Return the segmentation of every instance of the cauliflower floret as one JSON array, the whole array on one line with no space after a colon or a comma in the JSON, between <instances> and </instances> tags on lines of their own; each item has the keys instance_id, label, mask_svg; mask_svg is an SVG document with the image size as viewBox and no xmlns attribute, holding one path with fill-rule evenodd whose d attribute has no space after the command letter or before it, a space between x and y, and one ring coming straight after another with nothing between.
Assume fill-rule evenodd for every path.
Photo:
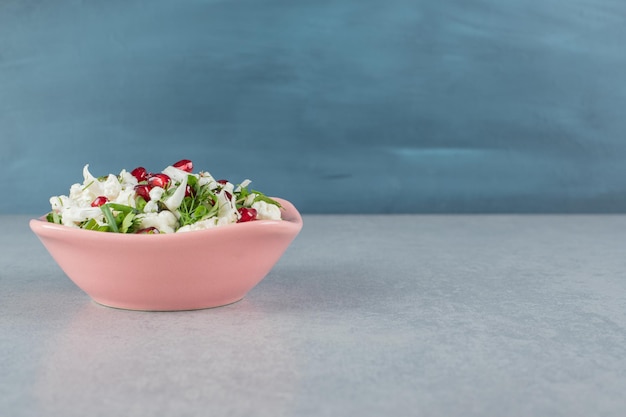
<instances>
[{"instance_id":1,"label":"cauliflower floret","mask_svg":"<svg viewBox=\"0 0 626 417\"><path fill-rule=\"evenodd\" d=\"M103 182L93 176L88 169L89 165L88 164L83 167L83 174L84 180L83 184L73 184L70 190L70 197L71 199L81 203L87 202L91 203L97 196L105 196L110 201L116 200L123 188L118 177L110 173Z\"/></svg>"},{"instance_id":2,"label":"cauliflower floret","mask_svg":"<svg viewBox=\"0 0 626 417\"><path fill-rule=\"evenodd\" d=\"M57 213L61 213L64 209L64 207L69 205L70 203L69 199L66 195L63 195L59 196L55 196L50 198L50 203L52 211L56 212Z\"/></svg>"},{"instance_id":3,"label":"cauliflower floret","mask_svg":"<svg viewBox=\"0 0 626 417\"><path fill-rule=\"evenodd\" d=\"M157 213L159 209L158 204L156 200L149 200L151 201L147 202L143 209L144 212L147 213Z\"/></svg>"},{"instance_id":4,"label":"cauliflower floret","mask_svg":"<svg viewBox=\"0 0 626 417\"><path fill-rule=\"evenodd\" d=\"M104 194L104 190L101 182L89 172L89 164L86 164L83 169L83 174L84 180L82 186L80 185L83 196L87 195L92 199L96 197Z\"/></svg>"},{"instance_id":5,"label":"cauliflower floret","mask_svg":"<svg viewBox=\"0 0 626 417\"><path fill-rule=\"evenodd\" d=\"M175 215L169 211L165 210L158 213L146 213L138 216L141 222L141 228L146 228L153 227L157 228L160 232L165 233L173 233L178 225L178 221Z\"/></svg>"},{"instance_id":6,"label":"cauliflower floret","mask_svg":"<svg viewBox=\"0 0 626 417\"><path fill-rule=\"evenodd\" d=\"M78 224L91 218L95 218L97 220L102 221L103 215L99 207L94 208L90 207L88 208L73 206L68 206L63 210L62 215L62 223L67 226L73 227L77 227Z\"/></svg>"},{"instance_id":7,"label":"cauliflower floret","mask_svg":"<svg viewBox=\"0 0 626 417\"><path fill-rule=\"evenodd\" d=\"M244 201L244 204L242 204L246 207L251 207L254 202L255 197L256 199L257 194L253 193L249 195L248 195Z\"/></svg>"},{"instance_id":8,"label":"cauliflower floret","mask_svg":"<svg viewBox=\"0 0 626 417\"><path fill-rule=\"evenodd\" d=\"M256 201L252 206L257 212L257 219L261 220L265 219L266 220L281 220L281 212L279 207L273 204L270 204L264 201Z\"/></svg>"},{"instance_id":9,"label":"cauliflower floret","mask_svg":"<svg viewBox=\"0 0 626 417\"><path fill-rule=\"evenodd\" d=\"M211 218L202 220L192 224L183 226L176 231L178 232L187 232L192 231L203 230L212 228L217 227L216 218Z\"/></svg>"},{"instance_id":10,"label":"cauliflower floret","mask_svg":"<svg viewBox=\"0 0 626 417\"><path fill-rule=\"evenodd\" d=\"M106 197L110 200L115 200L122 189L121 185L118 178L114 174L110 174L105 181L101 183L101 187L104 195Z\"/></svg>"},{"instance_id":11,"label":"cauliflower floret","mask_svg":"<svg viewBox=\"0 0 626 417\"><path fill-rule=\"evenodd\" d=\"M209 184L209 189L214 190L218 185L216 181L211 175L210 173L206 172L200 172L198 175L198 182L200 186L202 186L206 184Z\"/></svg>"},{"instance_id":12,"label":"cauliflower floret","mask_svg":"<svg viewBox=\"0 0 626 417\"><path fill-rule=\"evenodd\" d=\"M123 188L117 196L112 202L119 204L126 205L135 208L136 206L135 195L135 191L133 187L129 188Z\"/></svg>"},{"instance_id":13,"label":"cauliflower floret","mask_svg":"<svg viewBox=\"0 0 626 417\"><path fill-rule=\"evenodd\" d=\"M186 181L188 176L190 175L194 175L180 169L176 168L172 166L168 166L161 172L164 174L168 175L172 180L176 182L180 182L184 180Z\"/></svg>"},{"instance_id":14,"label":"cauliflower floret","mask_svg":"<svg viewBox=\"0 0 626 417\"><path fill-rule=\"evenodd\" d=\"M126 188L134 188L138 183L137 179L130 173L124 169L119 174L120 181L123 187Z\"/></svg>"},{"instance_id":15,"label":"cauliflower floret","mask_svg":"<svg viewBox=\"0 0 626 417\"><path fill-rule=\"evenodd\" d=\"M226 193L226 190L222 190L217 194L219 209L217 216L219 218L218 223L223 224L224 222L231 223L235 223L238 218L238 213L236 209L236 204L231 192L231 198L229 199Z\"/></svg>"},{"instance_id":16,"label":"cauliflower floret","mask_svg":"<svg viewBox=\"0 0 626 417\"><path fill-rule=\"evenodd\" d=\"M149 191L150 199L151 201L155 201L160 200L164 193L165 193L165 189L161 187L155 186Z\"/></svg>"},{"instance_id":17,"label":"cauliflower floret","mask_svg":"<svg viewBox=\"0 0 626 417\"><path fill-rule=\"evenodd\" d=\"M248 179L245 179L235 190L236 192L240 192L242 188L246 188L252 181Z\"/></svg>"},{"instance_id":18,"label":"cauliflower floret","mask_svg":"<svg viewBox=\"0 0 626 417\"><path fill-rule=\"evenodd\" d=\"M177 187L173 194L167 198L164 202L165 206L172 212L176 212L182 203L186 193L187 181L188 177L184 176Z\"/></svg>"},{"instance_id":19,"label":"cauliflower floret","mask_svg":"<svg viewBox=\"0 0 626 417\"><path fill-rule=\"evenodd\" d=\"M73 184L70 188L69 198L68 205L89 206L96 196L87 189L84 185L78 184Z\"/></svg>"}]
</instances>

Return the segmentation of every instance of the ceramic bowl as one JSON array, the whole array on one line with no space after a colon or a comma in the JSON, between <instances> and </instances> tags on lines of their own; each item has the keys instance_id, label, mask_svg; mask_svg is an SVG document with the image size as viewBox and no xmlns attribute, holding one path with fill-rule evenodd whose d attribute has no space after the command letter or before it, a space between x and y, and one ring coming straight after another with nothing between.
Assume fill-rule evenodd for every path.
<instances>
[{"instance_id":1,"label":"ceramic bowl","mask_svg":"<svg viewBox=\"0 0 626 417\"><path fill-rule=\"evenodd\" d=\"M211 229L176 234L146 235L109 233L72 228L47 222L44 218L30 220L30 226L54 259L71 280L97 303L107 306L125 309L151 311L168 311L201 309L226 305L240 300L267 275L302 228L302 219L296 208L288 201L276 198L283 207L282 220L260 220L223 226Z\"/></svg>"}]
</instances>

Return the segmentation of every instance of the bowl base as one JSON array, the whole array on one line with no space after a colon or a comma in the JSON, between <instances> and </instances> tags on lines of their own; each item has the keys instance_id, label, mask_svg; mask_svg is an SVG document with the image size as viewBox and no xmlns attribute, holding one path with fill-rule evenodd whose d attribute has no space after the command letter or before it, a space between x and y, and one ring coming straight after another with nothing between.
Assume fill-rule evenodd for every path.
<instances>
[{"instance_id":1,"label":"bowl base","mask_svg":"<svg viewBox=\"0 0 626 417\"><path fill-rule=\"evenodd\" d=\"M124 305L98 300L91 298L94 303L107 308L111 308L121 310L151 312L165 312L188 311L202 310L222 307L234 304L246 297L240 297L240 298L222 303L212 304L204 306L184 307L186 306L161 308L157 307L148 307Z\"/></svg>"}]
</instances>

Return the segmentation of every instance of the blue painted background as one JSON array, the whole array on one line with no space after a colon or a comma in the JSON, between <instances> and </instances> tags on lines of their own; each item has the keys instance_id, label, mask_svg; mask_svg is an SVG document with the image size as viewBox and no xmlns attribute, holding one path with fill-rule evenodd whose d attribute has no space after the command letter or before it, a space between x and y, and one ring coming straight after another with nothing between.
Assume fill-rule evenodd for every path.
<instances>
[{"instance_id":1,"label":"blue painted background","mask_svg":"<svg viewBox=\"0 0 626 417\"><path fill-rule=\"evenodd\" d=\"M626 212L626 2L615 0L336 0L228 0L157 0L87 1L0 0L0 213L42 213L48 211L48 196L66 193L72 183L80 181L82 165L89 162L95 176L143 165L153 171L184 157L192 158L197 166L234 182L249 177L258 189L292 200L304 213L355 212Z\"/></svg>"}]
</instances>

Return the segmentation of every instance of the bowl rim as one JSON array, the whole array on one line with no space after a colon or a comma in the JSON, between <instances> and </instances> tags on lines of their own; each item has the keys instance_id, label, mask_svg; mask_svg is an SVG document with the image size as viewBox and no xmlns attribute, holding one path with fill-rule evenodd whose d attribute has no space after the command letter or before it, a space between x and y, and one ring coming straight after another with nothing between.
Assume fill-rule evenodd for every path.
<instances>
[{"instance_id":1,"label":"bowl rim","mask_svg":"<svg viewBox=\"0 0 626 417\"><path fill-rule=\"evenodd\" d=\"M282 205L282 220L257 220L249 222L237 223L206 229L177 233L170 233L154 235L146 234L130 234L105 232L76 228L54 223L48 222L45 215L30 220L29 225L31 229L35 234L43 236L57 236L61 234L86 239L95 239L99 241L124 239L129 241L136 240L157 240L162 241L169 240L173 241L192 237L200 237L204 234L209 235L219 235L227 233L233 233L242 231L263 230L271 227L273 231L282 230L286 232L297 233L301 230L303 223L301 215L292 203L282 198L271 197Z\"/></svg>"}]
</instances>

